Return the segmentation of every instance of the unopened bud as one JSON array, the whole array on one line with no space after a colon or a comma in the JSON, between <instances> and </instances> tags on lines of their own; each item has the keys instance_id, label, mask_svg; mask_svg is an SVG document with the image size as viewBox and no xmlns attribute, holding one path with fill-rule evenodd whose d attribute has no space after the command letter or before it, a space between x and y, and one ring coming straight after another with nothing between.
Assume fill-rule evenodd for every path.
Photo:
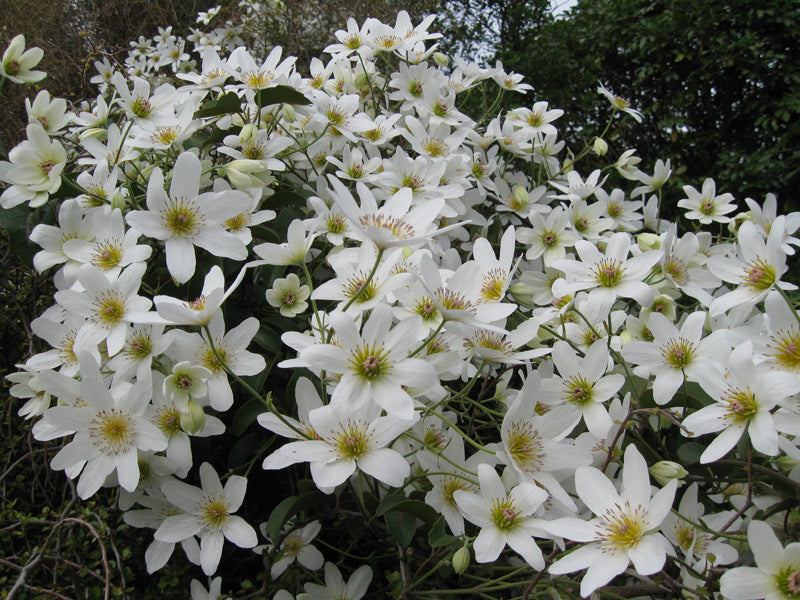
<instances>
[{"instance_id":1,"label":"unopened bud","mask_svg":"<svg viewBox=\"0 0 800 600\"><path fill-rule=\"evenodd\" d=\"M288 104L284 104L282 107L282 116L284 120L290 123L294 122L297 116L296 112L292 105Z\"/></svg>"},{"instance_id":2,"label":"unopened bud","mask_svg":"<svg viewBox=\"0 0 800 600\"><path fill-rule=\"evenodd\" d=\"M608 149L608 145L601 137L595 137L593 144L593 152L599 156L603 156L607 153Z\"/></svg>"},{"instance_id":3,"label":"unopened bud","mask_svg":"<svg viewBox=\"0 0 800 600\"><path fill-rule=\"evenodd\" d=\"M364 87L369 86L370 82L369 78L366 73L362 71L356 76L355 80L355 84L359 89Z\"/></svg>"},{"instance_id":4,"label":"unopened bud","mask_svg":"<svg viewBox=\"0 0 800 600\"><path fill-rule=\"evenodd\" d=\"M521 185L515 185L513 192L515 203L519 206L527 206L529 202L529 194L527 190Z\"/></svg>"},{"instance_id":5,"label":"unopened bud","mask_svg":"<svg viewBox=\"0 0 800 600\"><path fill-rule=\"evenodd\" d=\"M255 125L251 123L243 126L241 131L239 135L239 139L243 145L248 145L254 141L258 133L258 129Z\"/></svg>"},{"instance_id":6,"label":"unopened bud","mask_svg":"<svg viewBox=\"0 0 800 600\"><path fill-rule=\"evenodd\" d=\"M267 174L267 167L263 162L249 159L236 159L222 167L223 172L237 189L245 189L264 186L264 178L259 176Z\"/></svg>"},{"instance_id":7,"label":"unopened bud","mask_svg":"<svg viewBox=\"0 0 800 600\"><path fill-rule=\"evenodd\" d=\"M664 486L671 480L676 479L682 484L682 479L689 473L679 464L672 461L659 461L650 467L649 470L654 479L661 485Z\"/></svg>"},{"instance_id":8,"label":"unopened bud","mask_svg":"<svg viewBox=\"0 0 800 600\"><path fill-rule=\"evenodd\" d=\"M509 291L517 303L529 308L533 308L535 305L533 298L535 291L532 287L520 282L519 282L509 286Z\"/></svg>"},{"instance_id":9,"label":"unopened bud","mask_svg":"<svg viewBox=\"0 0 800 600\"><path fill-rule=\"evenodd\" d=\"M82 141L88 138L92 138L100 140L104 140L106 136L106 130L103 128L88 128L80 133L79 138Z\"/></svg>"},{"instance_id":10,"label":"unopened bud","mask_svg":"<svg viewBox=\"0 0 800 600\"><path fill-rule=\"evenodd\" d=\"M452 562L453 568L456 574L461 574L466 571L470 563L470 553L468 547L465 545L455 552L452 558Z\"/></svg>"},{"instance_id":11,"label":"unopened bud","mask_svg":"<svg viewBox=\"0 0 800 600\"><path fill-rule=\"evenodd\" d=\"M111 201L111 205L112 209L117 209L124 210L127 206L127 198L123 195L117 191L112 197Z\"/></svg>"},{"instance_id":12,"label":"unopened bud","mask_svg":"<svg viewBox=\"0 0 800 600\"><path fill-rule=\"evenodd\" d=\"M446 55L440 52L433 52L433 59L436 64L441 67L445 67L449 64L450 60Z\"/></svg>"},{"instance_id":13,"label":"unopened bud","mask_svg":"<svg viewBox=\"0 0 800 600\"><path fill-rule=\"evenodd\" d=\"M637 245L643 252L651 250L660 249L661 245L661 240L659 236L653 233L641 233L636 236Z\"/></svg>"},{"instance_id":14,"label":"unopened bud","mask_svg":"<svg viewBox=\"0 0 800 600\"><path fill-rule=\"evenodd\" d=\"M182 430L189 434L194 434L201 430L205 424L206 415L202 407L197 402L190 398L188 401L187 412L182 412L180 418L180 425Z\"/></svg>"}]
</instances>

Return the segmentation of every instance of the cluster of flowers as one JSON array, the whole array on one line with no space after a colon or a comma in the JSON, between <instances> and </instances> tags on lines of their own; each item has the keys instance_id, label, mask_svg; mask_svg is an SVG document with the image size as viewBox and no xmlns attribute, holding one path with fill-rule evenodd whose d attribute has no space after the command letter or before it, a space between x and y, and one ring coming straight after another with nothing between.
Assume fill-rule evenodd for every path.
<instances>
[{"instance_id":1,"label":"cluster of flowers","mask_svg":"<svg viewBox=\"0 0 800 600\"><path fill-rule=\"evenodd\" d=\"M659 213L671 164L658 161L652 174L640 171L634 149L583 177L577 167L606 155L608 144L599 138L568 160L555 123L563 113L543 101L498 113L502 94L532 89L512 74L436 54L430 18L415 26L403 11L395 24L351 21L305 78L277 47L260 60L242 45L228 51L225 33L193 37L202 67L195 71L187 50L166 32L155 44L141 40L125 73L100 64L101 95L74 113L43 90L28 107L27 136L0 166L1 206L57 207L57 224L38 224L31 233L39 272L55 269L55 304L32 322L32 331L53 349L33 355L11 379L38 441L71 436L50 464L78 481L77 494L87 499L104 486L118 486L127 523L155 530L145 558L149 572L162 568L178 545L209 577L217 571L225 540L267 556L275 598L361 598L373 579L370 566L356 568L348 583L312 544L323 525L303 510L263 547L255 528L240 516L249 479L235 470L221 480L209 461L194 471L192 438L231 434L230 408L261 398L262 468L274 472L304 462L316 488L364 511L367 527L401 547L433 541L411 518L409 540L367 515L370 493L381 502L381 511L432 508L451 535L440 558L398 581L400 593L437 574L444 558L465 578L480 568L482 585L570 593L573 573L583 571L579 593L585 597L622 575L660 589L699 590L720 580L725 598L796 598L800 593L799 545L782 546L772 531L797 518L779 494L800 488L800 318L786 293L787 255L794 254L800 213L779 216L772 195L739 214L732 194L717 194L713 180L684 188L682 220L695 229L685 233ZM297 372L287 390L255 377L274 368L273 354L249 352L250 343L279 328L289 356L276 367ZM3 77L33 82L35 62L18 37L3 57ZM324 567L324 581L312 575L303 592L282 590L282 575L294 560L311 571ZM479 86L499 98L477 121L461 111ZM639 113L602 86L616 120ZM178 73L172 84L137 76L167 63ZM745 528L758 567L736 567ZM695 474L663 458L676 448ZM277 409L271 394L294 399L292 408ZM708 469L733 452L724 470ZM683 478L693 481L673 504ZM747 472L745 483L722 475ZM481 567L468 568L470 549ZM198 473L200 487L182 481ZM193 596L207 593L195 582Z\"/></svg>"}]
</instances>

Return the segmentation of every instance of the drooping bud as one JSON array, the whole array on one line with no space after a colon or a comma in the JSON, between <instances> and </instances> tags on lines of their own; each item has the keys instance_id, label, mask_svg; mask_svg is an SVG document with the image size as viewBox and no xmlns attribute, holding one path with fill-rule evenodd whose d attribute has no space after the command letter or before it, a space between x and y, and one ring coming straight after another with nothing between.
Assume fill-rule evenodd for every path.
<instances>
[{"instance_id":1,"label":"drooping bud","mask_svg":"<svg viewBox=\"0 0 800 600\"><path fill-rule=\"evenodd\" d=\"M676 479L679 481L679 485L683 484L683 478L689 473L679 464L672 461L659 461L650 467L649 470L654 479L662 486L667 485L671 480Z\"/></svg>"},{"instance_id":2,"label":"drooping bud","mask_svg":"<svg viewBox=\"0 0 800 600\"><path fill-rule=\"evenodd\" d=\"M452 562L453 568L456 574L461 574L466 571L470 563L470 553L468 547L465 545L455 552L452 558Z\"/></svg>"},{"instance_id":3,"label":"drooping bud","mask_svg":"<svg viewBox=\"0 0 800 600\"><path fill-rule=\"evenodd\" d=\"M182 412L180 418L180 426L187 434L194 434L201 430L205 424L206 415L203 409L196 401L189 399L188 401L187 412Z\"/></svg>"},{"instance_id":4,"label":"drooping bud","mask_svg":"<svg viewBox=\"0 0 800 600\"><path fill-rule=\"evenodd\" d=\"M595 137L593 144L593 151L596 155L600 156L604 156L608 151L608 145L606 141L599 137Z\"/></svg>"},{"instance_id":5,"label":"drooping bud","mask_svg":"<svg viewBox=\"0 0 800 600\"><path fill-rule=\"evenodd\" d=\"M434 52L433 57L434 61L438 66L443 67L447 66L449 64L450 60L446 55L440 52Z\"/></svg>"}]
</instances>

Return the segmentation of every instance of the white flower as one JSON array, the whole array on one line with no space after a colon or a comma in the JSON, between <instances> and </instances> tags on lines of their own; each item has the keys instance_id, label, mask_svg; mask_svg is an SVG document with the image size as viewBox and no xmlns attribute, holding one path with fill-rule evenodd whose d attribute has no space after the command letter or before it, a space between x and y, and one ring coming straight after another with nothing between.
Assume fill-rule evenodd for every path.
<instances>
[{"instance_id":1,"label":"white flower","mask_svg":"<svg viewBox=\"0 0 800 600\"><path fill-rule=\"evenodd\" d=\"M480 492L476 493L463 490L454 491L453 498L466 519L482 528L474 542L475 558L480 563L491 562L497 559L506 544L519 554L533 569L542 570L545 565L542 554L533 538L534 535L546 536L546 532L541 528L544 522L531 516L548 497L547 492L532 483L521 483L507 492L500 478L493 467L483 463L478 466L478 475L480 486Z\"/></svg>"},{"instance_id":2,"label":"white flower","mask_svg":"<svg viewBox=\"0 0 800 600\"><path fill-rule=\"evenodd\" d=\"M753 520L748 527L748 542L754 556L756 567L737 567L726 571L719 582L722 595L729 600L792 600L800 595L800 543L792 543L784 548L771 527L766 522Z\"/></svg>"},{"instance_id":3,"label":"white flower","mask_svg":"<svg viewBox=\"0 0 800 600\"><path fill-rule=\"evenodd\" d=\"M665 562L667 553L672 551L671 545L657 530L670 510L678 483L675 479L651 497L649 478L646 462L634 445L630 443L625 451L621 492L617 492L612 482L600 471L593 467L580 467L575 474L575 486L580 499L597 517L588 522L574 518L564 518L549 522L545 528L552 534L583 543L580 547L550 565L549 572L556 575L587 569L580 586L580 596L586 597L626 570L631 562L638 574L651 575L661 570Z\"/></svg>"},{"instance_id":4,"label":"white flower","mask_svg":"<svg viewBox=\"0 0 800 600\"><path fill-rule=\"evenodd\" d=\"M61 175L67 160L66 152L60 142L51 139L39 122L27 126L27 139L16 146L9 153L10 163L0 161L0 180L12 185L0 195L0 207L7 209L26 202L33 208L45 205L50 195L61 187Z\"/></svg>"},{"instance_id":5,"label":"white flower","mask_svg":"<svg viewBox=\"0 0 800 600\"><path fill-rule=\"evenodd\" d=\"M0 76L7 78L15 83L34 83L46 77L46 72L32 70L41 60L44 54L41 48L35 47L25 50L25 36L21 34L14 37L5 51L0 64Z\"/></svg>"},{"instance_id":6,"label":"white flower","mask_svg":"<svg viewBox=\"0 0 800 600\"><path fill-rule=\"evenodd\" d=\"M253 248L254 252L268 264L273 265L302 265L307 259L310 248L317 234L312 233L306 237L304 222L296 218L290 223L287 233L287 242L281 244L267 243L259 244Z\"/></svg>"},{"instance_id":7,"label":"white flower","mask_svg":"<svg viewBox=\"0 0 800 600\"><path fill-rule=\"evenodd\" d=\"M741 304L752 305L763 300L774 286L783 289L795 289L794 285L779 280L787 272L786 253L782 248L783 238L783 220L780 218L774 222L766 241L761 236L752 222L748 221L742 224L738 233L738 240L741 258L728 257L716 255L709 258L707 267L711 273L727 282L739 284L735 289L713 300L710 311L711 316L717 316Z\"/></svg>"},{"instance_id":8,"label":"white flower","mask_svg":"<svg viewBox=\"0 0 800 600\"><path fill-rule=\"evenodd\" d=\"M554 363L560 375L542 380L541 401L553 405L565 404L570 407L573 418L572 427L578 423L582 418L590 432L597 438L604 439L613 423L603 403L610 399L621 388L625 381L623 376L619 374L605 375L608 364L608 349L605 344L598 342L591 345L586 353L584 358L580 358L567 342L559 341L553 347L552 355Z\"/></svg>"},{"instance_id":9,"label":"white flower","mask_svg":"<svg viewBox=\"0 0 800 600\"><path fill-rule=\"evenodd\" d=\"M661 257L661 252L656 250L645 252L638 256L627 258L631 248L631 237L626 233L620 232L612 235L607 244L605 254L601 254L596 245L585 240L581 240L575 243L575 248L581 260L564 259L552 261L551 265L565 273L567 279L559 279L553 285L553 293L557 296L563 296L581 290L590 290L588 303L599 305L598 312L604 312L611 308L618 296L632 298L645 307L651 304L655 296L654 290L647 284L642 281Z\"/></svg>"},{"instance_id":10,"label":"white flower","mask_svg":"<svg viewBox=\"0 0 800 600\"><path fill-rule=\"evenodd\" d=\"M736 210L736 205L731 203L734 198L732 194L728 193L717 195L715 181L708 177L703 183L702 192L698 192L693 186L686 185L683 189L688 197L678 201L678 206L687 210L685 217L689 219L696 219L702 224L709 224L713 222L728 223L733 219L725 215Z\"/></svg>"},{"instance_id":11,"label":"white flower","mask_svg":"<svg viewBox=\"0 0 800 600\"><path fill-rule=\"evenodd\" d=\"M115 280L110 280L98 269L90 265L84 265L79 271L78 280L81 290L73 289L57 291L54 299L68 310L87 319L86 323L81 327L75 339L75 352L92 349L105 339L109 356L115 356L124 346L132 314L147 310L151 304L151 300L137 295L146 266L142 261L128 266Z\"/></svg>"},{"instance_id":12,"label":"white flower","mask_svg":"<svg viewBox=\"0 0 800 600\"><path fill-rule=\"evenodd\" d=\"M331 324L339 344L315 344L300 352L299 359L309 366L335 374L342 374L331 397L332 404L358 408L372 401L393 416L406 420L414 419L414 400L406 390L410 388L424 390L438 384L438 379L432 366L422 360L407 357L418 340L416 335L420 328L413 317L401 322L390 329L393 320L391 309L384 304L376 305L359 335L355 320L344 314L337 314L331 317Z\"/></svg>"},{"instance_id":13,"label":"white flower","mask_svg":"<svg viewBox=\"0 0 800 600\"><path fill-rule=\"evenodd\" d=\"M642 121L642 113L639 111L630 107L630 102L626 99L620 96L616 95L602 84L597 88L597 92L605 96L608 100L615 112L620 111L630 115L635 120L640 124Z\"/></svg>"},{"instance_id":14,"label":"white flower","mask_svg":"<svg viewBox=\"0 0 800 600\"><path fill-rule=\"evenodd\" d=\"M240 239L223 229L222 222L241 213L250 206L250 197L243 192L231 191L199 193L201 170L200 160L193 153L183 152L175 162L169 194L164 192L164 178L160 169L156 167L150 177L147 189L147 211L132 211L126 216L129 225L146 236L165 241L167 266L170 273L179 283L186 283L195 272L195 246L199 246L214 255L243 261L247 255L246 248Z\"/></svg>"},{"instance_id":15,"label":"white flower","mask_svg":"<svg viewBox=\"0 0 800 600\"><path fill-rule=\"evenodd\" d=\"M702 464L716 461L732 450L746 430L755 450L774 457L779 452L777 432L771 411L777 403L797 393L797 378L792 374L771 369L767 363L754 364L752 343L748 340L735 348L730 355L727 369L724 374L721 368L708 368L699 374L700 385L715 402L684 418L683 427L694 436L715 432L721 432L706 448L699 459Z\"/></svg>"},{"instance_id":16,"label":"white flower","mask_svg":"<svg viewBox=\"0 0 800 600\"><path fill-rule=\"evenodd\" d=\"M293 273L289 273L286 278L278 278L273 283L273 287L266 292L266 298L269 304L274 307L279 308L281 315L287 317L293 317L305 311L308 306L307 300L310 294L309 287L305 285L301 285L298 276Z\"/></svg>"},{"instance_id":17,"label":"white flower","mask_svg":"<svg viewBox=\"0 0 800 600\"><path fill-rule=\"evenodd\" d=\"M635 364L634 373L638 376L647 378L654 373L653 394L656 404L663 405L670 401L685 380L698 381L700 374L709 368L713 368L712 361L721 361L730 348L723 330L719 330L702 340L703 329L707 316L705 312L698 311L689 315L679 329L662 314L653 312L649 316L647 324L653 336L653 342L637 341L631 342L622 347L622 354L625 360Z\"/></svg>"},{"instance_id":18,"label":"white flower","mask_svg":"<svg viewBox=\"0 0 800 600\"><path fill-rule=\"evenodd\" d=\"M185 512L166 518L155 533L156 540L175 543L196 535L200 537L200 562L205 575L211 575L217 570L225 538L241 548L251 548L257 544L257 536L255 530L240 517L233 514L241 505L245 495L247 484L247 478L234 475L230 476L223 487L215 470L209 463L203 463L200 468L201 489L175 480L168 480L162 484L162 489L167 499Z\"/></svg>"},{"instance_id":19,"label":"white flower","mask_svg":"<svg viewBox=\"0 0 800 600\"><path fill-rule=\"evenodd\" d=\"M131 386L123 393L112 393L103 381L97 364L89 354L82 354L79 393L84 404L76 406L58 406L48 409L33 429L34 436L42 442L75 433L73 440L61 449L51 461L51 468L58 470L63 469L72 479L81 473L76 490L83 500L93 495L103 484L107 476L116 471L119 483L126 491L133 491L139 483L140 475L138 460L138 450L165 450L167 443L165 437L143 415L151 394L148 386ZM48 378L49 383L43 382L45 390L66 401L76 392L65 386L61 378Z\"/></svg>"},{"instance_id":20,"label":"white flower","mask_svg":"<svg viewBox=\"0 0 800 600\"><path fill-rule=\"evenodd\" d=\"M282 554L281 558L274 562L270 571L270 575L273 580L277 579L295 560L304 567L311 570L318 570L324 565L324 558L321 552L310 543L318 535L321 529L320 521L312 521L303 527L289 532L284 538L280 545L279 549Z\"/></svg>"},{"instance_id":21,"label":"white flower","mask_svg":"<svg viewBox=\"0 0 800 600\"><path fill-rule=\"evenodd\" d=\"M364 596L372 578L372 570L368 565L364 565L355 570L346 584L339 570L333 563L327 562L325 566L325 586L308 582L304 586L306 591L297 595L297 600L359 600Z\"/></svg>"},{"instance_id":22,"label":"white flower","mask_svg":"<svg viewBox=\"0 0 800 600\"><path fill-rule=\"evenodd\" d=\"M287 444L274 452L263 461L263 469L281 469L298 462L309 462L313 481L323 493L331 493L335 487L347 480L357 469L392 487L400 487L410 473L410 466L401 453L386 447L412 426L418 417L411 420L403 420L393 416L378 417L378 408L368 405L358 410L346 410L328 404L309 412L308 418L317 438Z\"/></svg>"}]
</instances>

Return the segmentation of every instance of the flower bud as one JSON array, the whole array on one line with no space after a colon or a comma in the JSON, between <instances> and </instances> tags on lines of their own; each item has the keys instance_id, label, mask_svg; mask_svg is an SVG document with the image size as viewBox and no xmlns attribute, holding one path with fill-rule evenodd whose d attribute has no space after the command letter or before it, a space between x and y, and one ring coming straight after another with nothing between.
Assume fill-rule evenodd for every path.
<instances>
[{"instance_id":1,"label":"flower bud","mask_svg":"<svg viewBox=\"0 0 800 600\"><path fill-rule=\"evenodd\" d=\"M282 107L282 118L289 123L295 122L297 116L296 112L292 105L288 104L284 104Z\"/></svg>"},{"instance_id":2,"label":"flower bud","mask_svg":"<svg viewBox=\"0 0 800 600\"><path fill-rule=\"evenodd\" d=\"M197 402L190 398L188 401L187 412L182 412L180 418L180 426L187 434L194 434L201 430L205 424L206 415L202 407Z\"/></svg>"},{"instance_id":3,"label":"flower bud","mask_svg":"<svg viewBox=\"0 0 800 600\"><path fill-rule=\"evenodd\" d=\"M519 282L509 286L509 291L517 303L529 308L533 308L535 305L533 298L535 291L534 289L523 283Z\"/></svg>"},{"instance_id":4,"label":"flower bud","mask_svg":"<svg viewBox=\"0 0 800 600\"><path fill-rule=\"evenodd\" d=\"M88 138L94 138L103 141L106 135L106 129L102 128L88 128L80 133L79 140L82 141Z\"/></svg>"},{"instance_id":5,"label":"flower bud","mask_svg":"<svg viewBox=\"0 0 800 600\"><path fill-rule=\"evenodd\" d=\"M362 71L356 76L355 80L355 84L359 89L364 87L369 86L370 82L369 78L366 73Z\"/></svg>"},{"instance_id":6,"label":"flower bud","mask_svg":"<svg viewBox=\"0 0 800 600\"><path fill-rule=\"evenodd\" d=\"M513 192L515 203L519 206L527 206L529 202L529 194L527 190L521 185L515 185Z\"/></svg>"},{"instance_id":7,"label":"flower bud","mask_svg":"<svg viewBox=\"0 0 800 600\"><path fill-rule=\"evenodd\" d=\"M637 244L642 251L660 249L661 245L661 239L657 234L651 233L641 233L636 236Z\"/></svg>"},{"instance_id":8,"label":"flower bud","mask_svg":"<svg viewBox=\"0 0 800 600\"><path fill-rule=\"evenodd\" d=\"M662 486L665 486L671 480L676 479L679 481L679 485L683 484L683 478L689 473L679 464L672 461L659 461L650 467L649 470L654 479Z\"/></svg>"},{"instance_id":9,"label":"flower bud","mask_svg":"<svg viewBox=\"0 0 800 600\"><path fill-rule=\"evenodd\" d=\"M440 52L433 52L433 59L436 64L441 67L444 67L448 65L450 61L448 57L444 54Z\"/></svg>"},{"instance_id":10,"label":"flower bud","mask_svg":"<svg viewBox=\"0 0 800 600\"><path fill-rule=\"evenodd\" d=\"M593 144L593 152L599 156L603 156L607 153L608 149L608 145L601 137L595 137Z\"/></svg>"},{"instance_id":11,"label":"flower bud","mask_svg":"<svg viewBox=\"0 0 800 600\"><path fill-rule=\"evenodd\" d=\"M452 558L452 562L453 568L456 574L461 574L466 571L470 563L470 553L468 547L465 545L455 552Z\"/></svg>"},{"instance_id":12,"label":"flower bud","mask_svg":"<svg viewBox=\"0 0 800 600\"><path fill-rule=\"evenodd\" d=\"M243 126L241 131L239 135L239 139L242 144L245 145L252 143L255 139L258 133L258 129L255 125L251 123Z\"/></svg>"},{"instance_id":13,"label":"flower bud","mask_svg":"<svg viewBox=\"0 0 800 600\"><path fill-rule=\"evenodd\" d=\"M113 195L111 201L111 205L112 209L117 209L124 210L127 206L127 198L118 192Z\"/></svg>"},{"instance_id":14,"label":"flower bud","mask_svg":"<svg viewBox=\"0 0 800 600\"><path fill-rule=\"evenodd\" d=\"M222 167L223 172L237 189L244 189L264 186L264 182L263 178L258 176L266 174L268 170L266 166L263 162L249 159L236 159Z\"/></svg>"},{"instance_id":15,"label":"flower bud","mask_svg":"<svg viewBox=\"0 0 800 600\"><path fill-rule=\"evenodd\" d=\"M670 296L662 294L656 297L651 305L646 309L646 313L649 314L654 312L658 312L662 314L670 320L674 322L676 317L676 301Z\"/></svg>"}]
</instances>

